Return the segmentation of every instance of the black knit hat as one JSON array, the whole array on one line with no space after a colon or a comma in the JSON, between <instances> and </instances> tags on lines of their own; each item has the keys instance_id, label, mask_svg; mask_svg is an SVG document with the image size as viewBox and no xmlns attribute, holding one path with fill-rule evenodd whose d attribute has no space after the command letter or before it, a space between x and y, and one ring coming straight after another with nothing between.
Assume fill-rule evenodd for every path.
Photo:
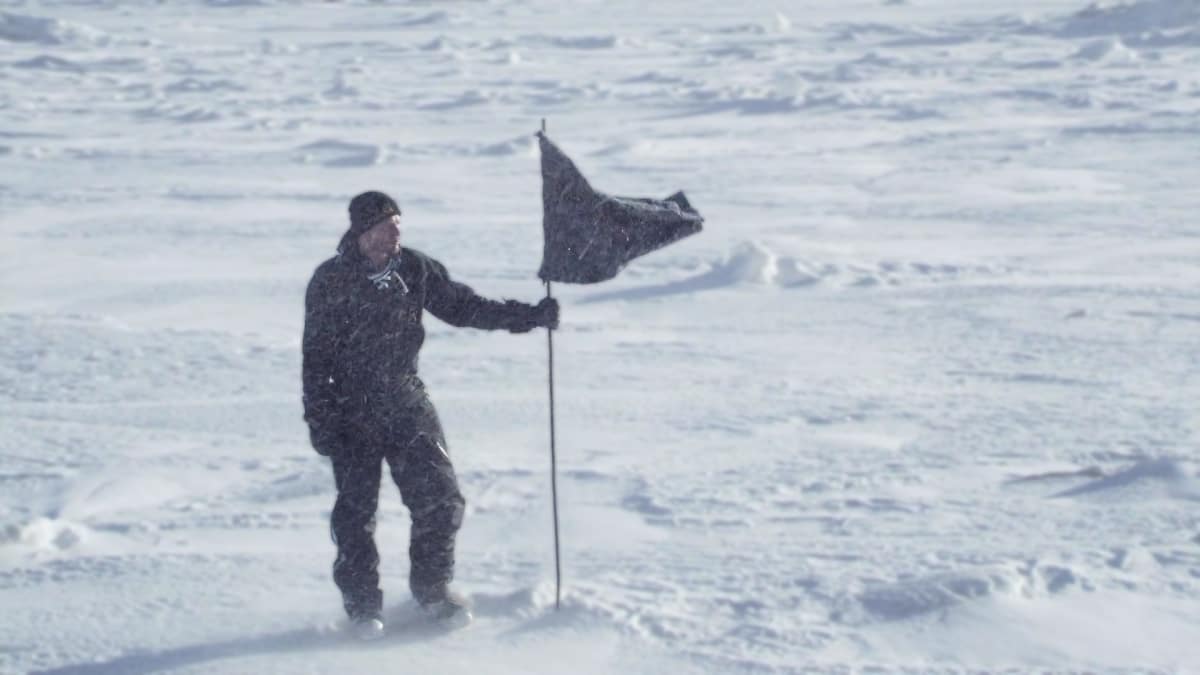
<instances>
[{"instance_id":1,"label":"black knit hat","mask_svg":"<svg viewBox=\"0 0 1200 675\"><path fill-rule=\"evenodd\" d=\"M401 215L401 210L395 201L386 194L376 191L368 191L355 196L349 204L350 226L339 242L337 250L341 255L355 250L354 243L358 236L380 222L385 217L391 215Z\"/></svg>"},{"instance_id":2,"label":"black knit hat","mask_svg":"<svg viewBox=\"0 0 1200 675\"><path fill-rule=\"evenodd\" d=\"M349 204L350 226L348 234L358 235L364 232L388 216L401 214L401 210L397 204L390 196L378 191L368 191L355 196Z\"/></svg>"}]
</instances>

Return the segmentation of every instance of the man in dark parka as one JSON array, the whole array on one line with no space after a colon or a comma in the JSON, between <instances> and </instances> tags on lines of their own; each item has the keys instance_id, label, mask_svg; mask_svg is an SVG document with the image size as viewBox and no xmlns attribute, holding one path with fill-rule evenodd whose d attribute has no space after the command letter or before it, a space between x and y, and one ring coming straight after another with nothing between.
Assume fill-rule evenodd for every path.
<instances>
[{"instance_id":1,"label":"man in dark parka","mask_svg":"<svg viewBox=\"0 0 1200 675\"><path fill-rule=\"evenodd\" d=\"M501 303L478 296L469 286L451 280L445 266L414 249L400 247L400 207L382 192L365 192L349 202L350 226L340 242L336 256L318 266L307 288L303 349L303 409L315 451L331 459L338 496L331 515L331 531L338 550L332 575L343 596L345 610L364 638L382 634L382 593L379 587L378 556L373 534L384 460L412 518L410 549L410 589L420 605L440 620L468 616L461 598L447 587L453 576L455 537L465 509L437 415L417 374L418 353L424 340L422 316L426 310L450 325L522 333L538 327L557 328L559 306L550 298L533 305L510 300Z\"/></svg>"}]
</instances>

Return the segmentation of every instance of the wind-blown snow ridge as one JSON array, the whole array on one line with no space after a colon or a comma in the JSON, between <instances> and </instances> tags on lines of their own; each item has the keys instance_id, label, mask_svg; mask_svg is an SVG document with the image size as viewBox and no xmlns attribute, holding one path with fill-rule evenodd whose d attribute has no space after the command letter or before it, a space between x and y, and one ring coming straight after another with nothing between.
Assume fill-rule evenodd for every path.
<instances>
[{"instance_id":1,"label":"wind-blown snow ridge","mask_svg":"<svg viewBox=\"0 0 1200 675\"><path fill-rule=\"evenodd\" d=\"M105 39L103 33L89 26L49 18L0 12L0 41L35 43L47 45L61 45L73 43L100 42Z\"/></svg>"},{"instance_id":2,"label":"wind-blown snow ridge","mask_svg":"<svg viewBox=\"0 0 1200 675\"><path fill-rule=\"evenodd\" d=\"M66 72L81 73L86 72L87 68L73 61L66 59L50 55L42 55L30 59L14 62L13 66L19 68L35 70L60 71Z\"/></svg>"},{"instance_id":3,"label":"wind-blown snow ridge","mask_svg":"<svg viewBox=\"0 0 1200 675\"><path fill-rule=\"evenodd\" d=\"M808 260L796 256L781 255L761 242L744 242L739 244L724 258L710 264L709 270L686 279L646 287L603 293L586 297L585 302L621 299L629 300L742 286L778 287L785 289L797 289L821 285L839 288L891 287L925 283L943 283L978 277L997 276L1006 272L1002 267L983 265L963 265L940 263L885 261L873 263L843 262Z\"/></svg>"},{"instance_id":4,"label":"wind-blown snow ridge","mask_svg":"<svg viewBox=\"0 0 1200 675\"><path fill-rule=\"evenodd\" d=\"M1104 35L1137 35L1150 32L1169 33L1173 31L1195 32L1200 29L1200 5L1193 0L1111 0L1103 2L1097 2L1059 22L1056 27L1059 34L1065 37L1088 37Z\"/></svg>"},{"instance_id":5,"label":"wind-blown snow ridge","mask_svg":"<svg viewBox=\"0 0 1200 675\"><path fill-rule=\"evenodd\" d=\"M1135 500L1158 496L1200 501L1200 481L1193 475L1189 474L1184 464L1173 458L1158 458L1141 461L1120 472L1059 493L1056 497L1072 497L1105 500Z\"/></svg>"},{"instance_id":6,"label":"wind-blown snow ridge","mask_svg":"<svg viewBox=\"0 0 1200 675\"><path fill-rule=\"evenodd\" d=\"M461 20L459 16L442 10L439 10L431 12L400 19L395 25L403 28L421 27L444 24L450 24Z\"/></svg>"},{"instance_id":7,"label":"wind-blown snow ridge","mask_svg":"<svg viewBox=\"0 0 1200 675\"><path fill-rule=\"evenodd\" d=\"M588 35L566 36L528 35L522 37L523 41L567 49L592 50L611 49L622 45L622 39L616 35Z\"/></svg>"},{"instance_id":8,"label":"wind-blown snow ridge","mask_svg":"<svg viewBox=\"0 0 1200 675\"><path fill-rule=\"evenodd\" d=\"M1058 564L1035 564L1030 565L993 567L882 584L865 590L854 598L846 608L837 612L839 620L854 622L871 621L907 621L930 615L942 615L968 603L981 602L1004 596L1025 599L1053 596L1071 590L1090 590L1094 585L1075 570Z\"/></svg>"},{"instance_id":9,"label":"wind-blown snow ridge","mask_svg":"<svg viewBox=\"0 0 1200 675\"><path fill-rule=\"evenodd\" d=\"M303 163L318 163L324 166L334 168L354 168L374 165L382 163L386 157L385 149L379 145L348 142L337 139L323 139L298 147L297 160Z\"/></svg>"}]
</instances>

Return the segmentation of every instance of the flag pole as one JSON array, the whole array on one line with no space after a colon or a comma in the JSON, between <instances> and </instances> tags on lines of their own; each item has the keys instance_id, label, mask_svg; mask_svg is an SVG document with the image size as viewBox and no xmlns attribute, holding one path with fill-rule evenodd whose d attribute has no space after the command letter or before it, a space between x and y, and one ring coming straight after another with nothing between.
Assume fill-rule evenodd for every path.
<instances>
[{"instance_id":1,"label":"flag pole","mask_svg":"<svg viewBox=\"0 0 1200 675\"><path fill-rule=\"evenodd\" d=\"M551 479L556 581L555 602L556 611L560 609L561 601L561 565L557 490L556 441L555 416L553 330L547 326L550 426ZM547 300L552 298L551 281L545 280ZM546 129L546 120L542 117L541 124L541 130L544 135Z\"/></svg>"}]
</instances>

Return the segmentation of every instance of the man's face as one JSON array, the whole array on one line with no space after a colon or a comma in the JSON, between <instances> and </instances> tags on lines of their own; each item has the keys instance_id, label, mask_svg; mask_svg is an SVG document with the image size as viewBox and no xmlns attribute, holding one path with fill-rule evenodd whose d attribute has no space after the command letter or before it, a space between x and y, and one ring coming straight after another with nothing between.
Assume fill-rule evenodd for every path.
<instances>
[{"instance_id":1,"label":"man's face","mask_svg":"<svg viewBox=\"0 0 1200 675\"><path fill-rule=\"evenodd\" d=\"M373 254L378 257L397 254L400 249L400 228L401 218L398 214L385 217L360 235L358 239L360 250L365 254L369 255Z\"/></svg>"}]
</instances>

